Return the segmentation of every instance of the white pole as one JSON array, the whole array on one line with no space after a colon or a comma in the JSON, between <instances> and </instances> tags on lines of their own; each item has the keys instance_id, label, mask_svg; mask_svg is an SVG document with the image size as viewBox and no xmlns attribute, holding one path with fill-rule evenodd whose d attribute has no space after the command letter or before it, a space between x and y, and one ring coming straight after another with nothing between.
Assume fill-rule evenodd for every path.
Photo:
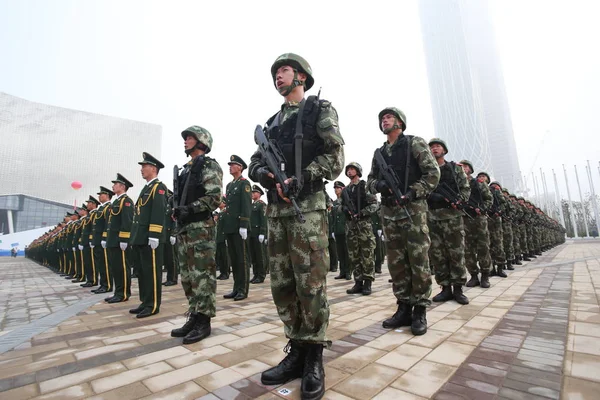
<instances>
[{"instance_id":1,"label":"white pole","mask_svg":"<svg viewBox=\"0 0 600 400\"><path fill-rule=\"evenodd\" d=\"M562 205L562 200L559 191L559 187L558 187L556 175L554 169L552 169L553 176L556 194L559 206L559 213L561 221L562 226L566 228L563 210Z\"/></svg>"},{"instance_id":2,"label":"white pole","mask_svg":"<svg viewBox=\"0 0 600 400\"><path fill-rule=\"evenodd\" d=\"M533 172L533 171L531 172L532 178L532 183L535 199L536 206L539 206L539 200L537 188L535 180L535 176Z\"/></svg>"},{"instance_id":3,"label":"white pole","mask_svg":"<svg viewBox=\"0 0 600 400\"><path fill-rule=\"evenodd\" d=\"M576 176L576 180L580 197L581 204L584 223L586 234L586 238L589 238L589 232L587 218L587 214L585 208L584 199L582 193L578 176L578 172L577 167L578 166L574 165L575 174Z\"/></svg>"},{"instance_id":4,"label":"white pole","mask_svg":"<svg viewBox=\"0 0 600 400\"><path fill-rule=\"evenodd\" d=\"M571 222L573 226L574 232L574 238L578 238L577 226L576 224L574 208L573 207L570 192L568 181L567 172L565 167L563 163L563 168L565 179L566 185L569 204L569 211Z\"/></svg>"},{"instance_id":5,"label":"white pole","mask_svg":"<svg viewBox=\"0 0 600 400\"><path fill-rule=\"evenodd\" d=\"M596 221L597 230L597 234L600 235L600 221L595 191L591 169L589 162L589 160L587 160L587 164L586 169L588 175L589 185L590 183L591 198L593 209Z\"/></svg>"},{"instance_id":6,"label":"white pole","mask_svg":"<svg viewBox=\"0 0 600 400\"><path fill-rule=\"evenodd\" d=\"M544 193L544 197L546 202L547 211L545 212L549 215L553 214L555 210L550 210L550 206L552 202L548 195L547 185L546 184L545 175L541 168L540 167L540 172L542 188Z\"/></svg>"}]
</instances>

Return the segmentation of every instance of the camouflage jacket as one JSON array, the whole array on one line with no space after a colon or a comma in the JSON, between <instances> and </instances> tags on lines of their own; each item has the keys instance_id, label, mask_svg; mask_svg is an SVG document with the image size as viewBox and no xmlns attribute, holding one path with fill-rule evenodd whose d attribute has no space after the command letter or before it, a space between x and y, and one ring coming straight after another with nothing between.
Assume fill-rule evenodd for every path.
<instances>
[{"instance_id":1,"label":"camouflage jacket","mask_svg":"<svg viewBox=\"0 0 600 400\"><path fill-rule=\"evenodd\" d=\"M422 174L421 178L409 187L414 190L417 198L410 203L406 208L411 216L428 211L426 200L427 196L434 190L438 183L440 178L440 171L436 161L431 152L429 146L425 140L418 136L414 136L411 141L411 155L416 159ZM405 211L401 208L396 206L391 207L386 205L382 205L381 210L381 215L383 219L394 220L399 220L407 218ZM367 188L371 193L375 194L378 181L381 180L380 172L374 157L373 158L371 168L367 182ZM392 144L385 142L380 149L390 155L394 146L398 143L398 140Z\"/></svg>"},{"instance_id":2,"label":"camouflage jacket","mask_svg":"<svg viewBox=\"0 0 600 400\"><path fill-rule=\"evenodd\" d=\"M316 158L305 169L309 176L311 181L322 180L335 180L343 169L345 160L343 148L344 142L339 130L338 117L336 110L329 101L321 101L321 108L316 125L316 131L318 135L324 142L323 153ZM326 209L326 195L323 191L319 191L299 200L298 205L302 212L306 212ZM267 211L267 217L282 217L295 216L293 205L282 202L268 202ZM262 167L266 167L266 163L258 149L252 156L249 168L249 176L254 181L258 181L257 170ZM298 104L283 104L281 110L281 123L297 114L299 110Z\"/></svg>"}]
</instances>

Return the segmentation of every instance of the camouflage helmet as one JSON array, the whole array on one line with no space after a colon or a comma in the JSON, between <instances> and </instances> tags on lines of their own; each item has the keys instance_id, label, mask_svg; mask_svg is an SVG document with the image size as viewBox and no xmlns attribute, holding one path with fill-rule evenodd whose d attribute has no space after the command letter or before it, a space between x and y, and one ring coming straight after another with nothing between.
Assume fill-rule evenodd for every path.
<instances>
[{"instance_id":1,"label":"camouflage helmet","mask_svg":"<svg viewBox=\"0 0 600 400\"><path fill-rule=\"evenodd\" d=\"M362 177L362 167L359 163L355 162L350 162L345 168L345 174L347 177L347 172L349 167L355 168L359 177Z\"/></svg>"},{"instance_id":2,"label":"camouflage helmet","mask_svg":"<svg viewBox=\"0 0 600 400\"><path fill-rule=\"evenodd\" d=\"M448 149L446 143L442 139L438 138L434 138L429 141L428 145L431 147L431 145L436 144L438 144L443 147L445 154L448 154Z\"/></svg>"},{"instance_id":3,"label":"camouflage helmet","mask_svg":"<svg viewBox=\"0 0 600 400\"><path fill-rule=\"evenodd\" d=\"M381 125L383 116L387 114L391 114L395 116L401 121L402 121L404 125L403 130L404 132L406 129L406 117L404 113L399 109L395 107L386 107L380 112L378 116L379 124L379 129L383 132L385 133Z\"/></svg>"},{"instance_id":4,"label":"camouflage helmet","mask_svg":"<svg viewBox=\"0 0 600 400\"><path fill-rule=\"evenodd\" d=\"M278 69L284 65L288 65L299 72L305 73L308 76L304 85L307 91L314 85L314 81L312 69L307 61L302 57L296 54L292 53L284 53L277 58L273 64L271 68L271 73L274 84L276 85L276 74Z\"/></svg>"},{"instance_id":5,"label":"camouflage helmet","mask_svg":"<svg viewBox=\"0 0 600 400\"><path fill-rule=\"evenodd\" d=\"M492 182L491 181L490 175L487 172L483 171L482 171L478 173L477 176L478 178L481 174L482 175L486 177L488 182Z\"/></svg>"},{"instance_id":6,"label":"camouflage helmet","mask_svg":"<svg viewBox=\"0 0 600 400\"><path fill-rule=\"evenodd\" d=\"M497 181L493 181L489 183L489 185L490 187L496 185L494 186L498 186L499 189L502 190L502 185Z\"/></svg>"},{"instance_id":7,"label":"camouflage helmet","mask_svg":"<svg viewBox=\"0 0 600 400\"><path fill-rule=\"evenodd\" d=\"M188 128L181 133L184 140L190 135L194 137L198 142L203 144L207 148L205 153L210 153L213 143L212 137L209 131L199 126L194 125Z\"/></svg>"},{"instance_id":8,"label":"camouflage helmet","mask_svg":"<svg viewBox=\"0 0 600 400\"><path fill-rule=\"evenodd\" d=\"M471 173L475 172L474 171L473 164L468 160L464 159L459 162L459 164L470 166L468 167L471 169Z\"/></svg>"}]
</instances>

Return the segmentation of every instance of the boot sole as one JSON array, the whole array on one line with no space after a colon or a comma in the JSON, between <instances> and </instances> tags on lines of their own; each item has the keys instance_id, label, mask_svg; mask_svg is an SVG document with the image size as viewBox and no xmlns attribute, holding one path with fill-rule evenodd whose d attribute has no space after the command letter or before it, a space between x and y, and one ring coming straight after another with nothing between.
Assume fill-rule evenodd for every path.
<instances>
[{"instance_id":1,"label":"boot sole","mask_svg":"<svg viewBox=\"0 0 600 400\"><path fill-rule=\"evenodd\" d=\"M420 336L425 334L427 332L427 328L426 328L422 331L415 331L411 329L412 334L416 336Z\"/></svg>"},{"instance_id":2,"label":"boot sole","mask_svg":"<svg viewBox=\"0 0 600 400\"><path fill-rule=\"evenodd\" d=\"M301 394L301 400L321 400L324 395L325 390L323 386L323 389L317 393L313 394L312 394L309 396L302 393Z\"/></svg>"},{"instance_id":3,"label":"boot sole","mask_svg":"<svg viewBox=\"0 0 600 400\"><path fill-rule=\"evenodd\" d=\"M284 384L293 380L300 378L302 378L302 373L297 376L287 378L284 380L265 380L261 375L261 382L263 385L270 386L274 386Z\"/></svg>"},{"instance_id":4,"label":"boot sole","mask_svg":"<svg viewBox=\"0 0 600 400\"><path fill-rule=\"evenodd\" d=\"M382 323L382 327L385 329L397 329L402 327L411 326L412 322L408 324L404 324L396 326L387 326Z\"/></svg>"},{"instance_id":5,"label":"boot sole","mask_svg":"<svg viewBox=\"0 0 600 400\"><path fill-rule=\"evenodd\" d=\"M198 338L194 338L194 340L186 340L186 339L184 336L183 343L184 345L189 344L197 343L198 342L209 336L210 336L210 332L209 332L204 335L203 335Z\"/></svg>"},{"instance_id":6,"label":"boot sole","mask_svg":"<svg viewBox=\"0 0 600 400\"><path fill-rule=\"evenodd\" d=\"M189 332L182 334L184 333L180 334L181 333L175 333L171 332L171 337L183 337L187 336L187 335Z\"/></svg>"}]
</instances>

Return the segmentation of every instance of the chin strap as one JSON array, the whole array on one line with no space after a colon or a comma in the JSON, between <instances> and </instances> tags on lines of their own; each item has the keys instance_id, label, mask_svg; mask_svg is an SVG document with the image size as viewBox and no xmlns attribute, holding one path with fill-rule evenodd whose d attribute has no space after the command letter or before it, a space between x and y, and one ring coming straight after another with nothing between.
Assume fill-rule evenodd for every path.
<instances>
[{"instance_id":1,"label":"chin strap","mask_svg":"<svg viewBox=\"0 0 600 400\"><path fill-rule=\"evenodd\" d=\"M294 76L292 84L287 86L282 87L277 89L280 94L280 95L285 96L284 97L289 95L293 90L295 87L300 86L304 86L304 82L300 81L298 78L298 72L295 68L294 71Z\"/></svg>"}]
</instances>

